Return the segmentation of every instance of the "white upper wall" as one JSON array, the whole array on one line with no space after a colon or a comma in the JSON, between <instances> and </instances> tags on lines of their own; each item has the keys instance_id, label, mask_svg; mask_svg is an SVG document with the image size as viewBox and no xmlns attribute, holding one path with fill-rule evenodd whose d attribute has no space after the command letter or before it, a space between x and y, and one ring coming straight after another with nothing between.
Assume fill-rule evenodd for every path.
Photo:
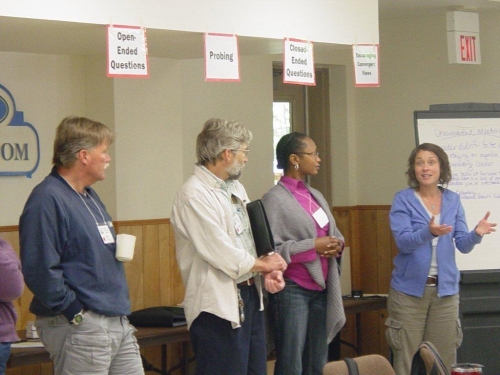
<instances>
[{"instance_id":1,"label":"white upper wall","mask_svg":"<svg viewBox=\"0 0 500 375\"><path fill-rule=\"evenodd\" d=\"M4 0L0 9L0 16L96 24L137 25L155 29L187 31L192 32L214 32L235 34L243 36L279 39L288 37L335 44L378 43L378 0L318 0L314 1L294 0L257 0L253 1L229 0L215 0L202 2L198 0L105 0L50 0L44 1L22 0Z\"/></svg>"}]
</instances>

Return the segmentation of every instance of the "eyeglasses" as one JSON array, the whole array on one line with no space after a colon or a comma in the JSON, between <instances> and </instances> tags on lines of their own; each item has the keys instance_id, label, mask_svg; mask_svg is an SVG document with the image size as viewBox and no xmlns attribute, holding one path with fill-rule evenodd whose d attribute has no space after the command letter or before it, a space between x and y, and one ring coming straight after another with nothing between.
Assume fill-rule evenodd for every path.
<instances>
[{"instance_id":1,"label":"eyeglasses","mask_svg":"<svg viewBox=\"0 0 500 375\"><path fill-rule=\"evenodd\" d=\"M309 152L311 153L305 152L296 152L296 154L303 154L316 157L319 157L319 152L317 151L313 152Z\"/></svg>"},{"instance_id":2,"label":"eyeglasses","mask_svg":"<svg viewBox=\"0 0 500 375\"><path fill-rule=\"evenodd\" d=\"M249 154L247 153L251 150L247 149L230 149L230 151L240 151L246 153L244 154Z\"/></svg>"}]
</instances>

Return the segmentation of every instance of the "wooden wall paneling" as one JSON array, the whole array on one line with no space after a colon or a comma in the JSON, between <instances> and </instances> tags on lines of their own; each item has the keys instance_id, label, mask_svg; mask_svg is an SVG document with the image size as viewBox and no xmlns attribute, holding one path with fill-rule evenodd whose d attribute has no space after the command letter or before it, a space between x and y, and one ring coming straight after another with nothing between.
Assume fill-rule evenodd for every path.
<instances>
[{"instance_id":1,"label":"wooden wall paneling","mask_svg":"<svg viewBox=\"0 0 500 375\"><path fill-rule=\"evenodd\" d=\"M376 292L386 294L388 293L392 270L392 256L391 239L392 235L390 229L388 217L388 211L384 210L377 210L376 214L377 216L376 220L377 226L377 242L378 262L379 266L378 273L378 284Z\"/></svg>"},{"instance_id":2,"label":"wooden wall paneling","mask_svg":"<svg viewBox=\"0 0 500 375\"><path fill-rule=\"evenodd\" d=\"M391 242L392 236L388 217L389 209L377 209L377 230L379 261L379 275L378 284L379 282L377 293L386 294L388 293L392 270L392 246ZM389 352L389 348L385 336L385 321L387 318L388 314L386 309L377 312L380 321L378 325L379 331L379 344L380 350L379 354L387 356Z\"/></svg>"},{"instance_id":3,"label":"wooden wall paneling","mask_svg":"<svg viewBox=\"0 0 500 375\"><path fill-rule=\"evenodd\" d=\"M377 233L377 211L370 209L361 209L358 213L359 246L357 250L360 256L359 270L362 281L360 289L362 289L364 293L376 293L378 286L378 260ZM370 275L369 278L365 276Z\"/></svg>"},{"instance_id":4,"label":"wooden wall paneling","mask_svg":"<svg viewBox=\"0 0 500 375\"><path fill-rule=\"evenodd\" d=\"M179 304L183 302L184 296L184 287L179 269L176 258L175 245L175 240L174 229L170 224L169 233L169 245L168 260L169 264L168 273L170 278L169 282L171 299L170 304Z\"/></svg>"},{"instance_id":5,"label":"wooden wall paneling","mask_svg":"<svg viewBox=\"0 0 500 375\"><path fill-rule=\"evenodd\" d=\"M169 221L167 224L160 225L160 244L161 242L160 260L162 272L160 273L161 289L160 289L162 305L174 306L182 303L184 295L184 288L176 260L174 231ZM170 368L180 363L178 359L182 357L182 344L169 344L167 347L167 361Z\"/></svg>"},{"instance_id":6,"label":"wooden wall paneling","mask_svg":"<svg viewBox=\"0 0 500 375\"><path fill-rule=\"evenodd\" d=\"M147 308L161 305L160 291L161 287L160 282L160 257L159 234L159 226L155 224L156 225L145 225L142 227L143 237L142 239L143 243L143 249L148 249L144 253L144 263L143 276L144 282L143 286L144 302L144 307Z\"/></svg>"},{"instance_id":7,"label":"wooden wall paneling","mask_svg":"<svg viewBox=\"0 0 500 375\"><path fill-rule=\"evenodd\" d=\"M173 243L171 246L171 226L169 223L160 225L159 236L160 251L159 252L159 260L161 272L160 273L160 297L161 305L174 305L179 302L175 302L172 296L171 275L171 267L172 257L175 257L175 251L172 252Z\"/></svg>"},{"instance_id":8,"label":"wooden wall paneling","mask_svg":"<svg viewBox=\"0 0 500 375\"><path fill-rule=\"evenodd\" d=\"M357 224L359 247L358 246L359 262L357 269L361 283L361 288L365 294L370 293L387 293L387 284L390 279L391 265L390 267L391 256L390 233L387 217L388 208L385 206L359 206L357 209ZM362 330L363 354L375 353L388 357L388 347L385 338L385 332L384 325L386 314L386 310L364 313L361 318ZM385 264L389 260L389 265Z\"/></svg>"},{"instance_id":9,"label":"wooden wall paneling","mask_svg":"<svg viewBox=\"0 0 500 375\"><path fill-rule=\"evenodd\" d=\"M350 223L351 209L349 208L346 207L342 208L337 208L333 209L332 213L334 217L337 227L340 231L344 237L345 243L346 246L350 246L351 240L351 221Z\"/></svg>"},{"instance_id":10,"label":"wooden wall paneling","mask_svg":"<svg viewBox=\"0 0 500 375\"><path fill-rule=\"evenodd\" d=\"M351 256L351 280L353 289L356 289L358 285L360 285L358 268L359 270L359 255L356 248L358 242L356 237L357 235L356 221L357 213L355 209L351 207L335 207L332 211L338 228L344 236L345 244L346 246L350 246ZM354 344L356 341L356 321L354 316L346 316L346 323L341 332L341 340L348 343ZM352 348L343 344L341 346L341 358L347 357L351 358L357 356L356 351Z\"/></svg>"},{"instance_id":11,"label":"wooden wall paneling","mask_svg":"<svg viewBox=\"0 0 500 375\"><path fill-rule=\"evenodd\" d=\"M361 270L362 254L360 246L359 224L359 211L353 208L350 212L350 225L351 231L350 235L351 275L351 281L352 289L362 289L362 277Z\"/></svg>"},{"instance_id":12,"label":"wooden wall paneling","mask_svg":"<svg viewBox=\"0 0 500 375\"><path fill-rule=\"evenodd\" d=\"M142 225L129 225L119 226L117 229L117 233L123 233L136 236L136 241L133 260L129 262L124 263L131 303L131 309L134 311L145 308L144 299L144 255L143 242Z\"/></svg>"}]
</instances>

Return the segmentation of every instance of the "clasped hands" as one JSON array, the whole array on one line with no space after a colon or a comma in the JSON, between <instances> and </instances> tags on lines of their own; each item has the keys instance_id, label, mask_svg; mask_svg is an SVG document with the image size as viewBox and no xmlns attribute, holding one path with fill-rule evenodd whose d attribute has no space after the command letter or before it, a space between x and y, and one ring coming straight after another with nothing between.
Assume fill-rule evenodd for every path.
<instances>
[{"instance_id":1,"label":"clasped hands","mask_svg":"<svg viewBox=\"0 0 500 375\"><path fill-rule=\"evenodd\" d=\"M490 211L487 211L483 219L481 219L475 228L476 235L482 236L485 234L489 234L496 231L495 227L498 225L495 223L487 222L490 215ZM436 224L434 215L429 222L429 229L431 233L435 236L441 236L449 233L453 230L452 226L445 224Z\"/></svg>"},{"instance_id":2,"label":"clasped hands","mask_svg":"<svg viewBox=\"0 0 500 375\"><path fill-rule=\"evenodd\" d=\"M344 245L343 241L333 236L322 236L324 237L319 237L315 239L315 246L316 252L320 254L320 256L328 258L333 257L339 258L343 250Z\"/></svg>"},{"instance_id":3,"label":"clasped hands","mask_svg":"<svg viewBox=\"0 0 500 375\"><path fill-rule=\"evenodd\" d=\"M267 265L273 269L268 272L261 272L264 277L264 286L266 290L270 293L276 293L280 291L285 287L285 283L283 273L287 267L287 263L278 253L274 253L263 257L260 259L269 264Z\"/></svg>"}]
</instances>

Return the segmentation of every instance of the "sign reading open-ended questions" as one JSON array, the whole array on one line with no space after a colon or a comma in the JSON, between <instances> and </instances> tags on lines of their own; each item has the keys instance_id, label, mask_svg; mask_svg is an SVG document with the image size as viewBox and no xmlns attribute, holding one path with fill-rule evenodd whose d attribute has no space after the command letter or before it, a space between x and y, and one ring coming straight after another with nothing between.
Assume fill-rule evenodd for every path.
<instances>
[{"instance_id":1,"label":"sign reading open-ended questions","mask_svg":"<svg viewBox=\"0 0 500 375\"><path fill-rule=\"evenodd\" d=\"M417 143L421 144L427 142L436 144L442 147L448 155L452 173L452 181L448 184L449 189L458 193L466 213L467 223L471 231L488 210L492 213L488 221L495 222L500 222L500 112L485 112L482 118L481 113L467 112L459 112L434 114L430 112L416 112L415 122L417 135ZM484 236L481 244L477 245L470 254L462 254L457 251L457 264L460 270L500 269L500 232ZM439 115L453 118L431 118Z\"/></svg>"},{"instance_id":2,"label":"sign reading open-ended questions","mask_svg":"<svg viewBox=\"0 0 500 375\"><path fill-rule=\"evenodd\" d=\"M148 52L147 48L146 29L138 26L129 26L107 25L107 45L108 49L107 54L107 77L132 77L149 78L149 73Z\"/></svg>"}]
</instances>

